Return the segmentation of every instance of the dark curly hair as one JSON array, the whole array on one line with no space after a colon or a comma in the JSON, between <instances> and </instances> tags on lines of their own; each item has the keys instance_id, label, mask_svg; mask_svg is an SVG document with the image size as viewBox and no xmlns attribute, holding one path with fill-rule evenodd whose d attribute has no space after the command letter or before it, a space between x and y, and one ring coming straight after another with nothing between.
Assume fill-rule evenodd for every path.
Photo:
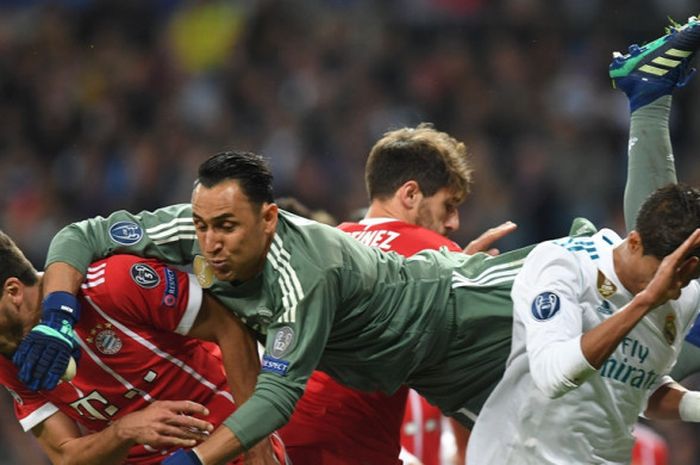
<instances>
[{"instance_id":1,"label":"dark curly hair","mask_svg":"<svg viewBox=\"0 0 700 465\"><path fill-rule=\"evenodd\" d=\"M640 209L636 222L635 230L640 234L641 240L645 255L651 255L657 258L661 259L674 251L692 234L695 229L700 228L700 190L684 184L672 184L656 190L644 203ZM695 249L690 254L700 256L700 249Z\"/></svg>"}]
</instances>

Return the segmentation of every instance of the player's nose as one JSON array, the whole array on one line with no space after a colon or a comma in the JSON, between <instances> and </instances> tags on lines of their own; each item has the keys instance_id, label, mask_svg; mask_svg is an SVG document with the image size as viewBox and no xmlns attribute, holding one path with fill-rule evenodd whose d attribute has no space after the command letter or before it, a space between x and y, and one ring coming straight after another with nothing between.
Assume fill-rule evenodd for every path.
<instances>
[{"instance_id":1,"label":"player's nose","mask_svg":"<svg viewBox=\"0 0 700 465\"><path fill-rule=\"evenodd\" d=\"M459 229L460 223L459 214L455 212L455 213L449 215L446 220L444 224L444 229L445 227L446 232L451 232L455 231Z\"/></svg>"}]
</instances>

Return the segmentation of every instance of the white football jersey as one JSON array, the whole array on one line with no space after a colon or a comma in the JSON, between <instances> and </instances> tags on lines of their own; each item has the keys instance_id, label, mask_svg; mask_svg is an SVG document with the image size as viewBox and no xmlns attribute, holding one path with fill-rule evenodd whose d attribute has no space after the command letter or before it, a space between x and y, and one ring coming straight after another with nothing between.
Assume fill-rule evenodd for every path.
<instances>
[{"instance_id":1,"label":"white football jersey","mask_svg":"<svg viewBox=\"0 0 700 465\"><path fill-rule=\"evenodd\" d=\"M580 346L580 336L616 313L631 300L632 296L622 285L614 270L612 251L622 241L614 231L603 229L592 237L560 239L539 244L529 255L513 286L514 320L512 348L504 376L485 404L470 438L467 462L480 465L507 464L545 465L550 464L628 464L634 441L632 430L639 415L645 409L648 396L661 385L671 381L666 375L674 363L685 335L692 325L700 305L700 286L696 280L683 290L681 297L653 310L626 336L599 370L594 370L583 356Z\"/></svg>"}]
</instances>

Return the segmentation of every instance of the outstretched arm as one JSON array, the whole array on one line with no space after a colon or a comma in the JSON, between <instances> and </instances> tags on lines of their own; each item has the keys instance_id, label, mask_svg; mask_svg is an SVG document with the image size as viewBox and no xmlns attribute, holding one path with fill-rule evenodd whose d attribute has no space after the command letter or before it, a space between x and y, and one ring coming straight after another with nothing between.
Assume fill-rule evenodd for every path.
<instances>
[{"instance_id":1,"label":"outstretched arm","mask_svg":"<svg viewBox=\"0 0 700 465\"><path fill-rule=\"evenodd\" d=\"M581 313L578 309L580 287L576 264L571 261L570 254L560 252L558 247L547 244L538 246L527 261L513 288L514 307L526 326L528 355L535 385L549 397L555 398L579 386L602 365L632 328L650 311L669 300L677 298L699 265L696 257L686 258L689 252L700 244L700 228L680 246L662 261L655 275L646 287L631 299L629 303L603 322L585 333L581 332Z\"/></svg>"},{"instance_id":2,"label":"outstretched arm","mask_svg":"<svg viewBox=\"0 0 700 465\"><path fill-rule=\"evenodd\" d=\"M217 343L221 350L228 383L236 402L240 406L251 397L254 391L260 369L260 364L256 341L251 331L229 310L224 307L219 301L206 292L196 321L187 335ZM245 461L246 465L273 465L277 464L270 441L263 440L249 450L246 454ZM211 445L208 441L203 453L208 456L211 451L217 451L217 444ZM233 447L232 457L241 452L240 444ZM225 427L218 430L226 430L216 435L224 435L231 430ZM205 459L206 464L215 463Z\"/></svg>"},{"instance_id":3,"label":"outstretched arm","mask_svg":"<svg viewBox=\"0 0 700 465\"><path fill-rule=\"evenodd\" d=\"M209 422L193 417L192 415L207 415L208 411L204 406L190 401L157 401L144 409L124 416L113 423L102 431L82 436L75 422L62 412L57 412L31 430L54 465L88 465L98 463L102 465L116 465L124 463L131 447L137 444L146 444L157 449L176 447L191 447L207 438L206 433L214 428Z\"/></svg>"},{"instance_id":4,"label":"outstretched arm","mask_svg":"<svg viewBox=\"0 0 700 465\"><path fill-rule=\"evenodd\" d=\"M669 300L677 299L680 295L682 289L696 273L699 261L697 257L687 258L688 253L700 245L700 229L696 229L673 253L664 258L656 273L645 289L636 295L625 308L583 335L581 342L582 352L590 364L595 368L600 368L605 361L612 353L625 335L650 311Z\"/></svg>"}]
</instances>

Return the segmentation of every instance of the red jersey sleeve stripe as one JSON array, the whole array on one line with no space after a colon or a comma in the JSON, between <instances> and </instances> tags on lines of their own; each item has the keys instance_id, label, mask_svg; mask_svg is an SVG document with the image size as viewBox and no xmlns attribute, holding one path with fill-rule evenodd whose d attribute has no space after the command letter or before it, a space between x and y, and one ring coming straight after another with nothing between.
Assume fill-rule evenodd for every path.
<instances>
[{"instance_id":1,"label":"red jersey sleeve stripe","mask_svg":"<svg viewBox=\"0 0 700 465\"><path fill-rule=\"evenodd\" d=\"M59 410L53 403L47 402L35 410L30 414L19 420L24 432L28 432L33 428L41 423L54 414Z\"/></svg>"},{"instance_id":2,"label":"red jersey sleeve stripe","mask_svg":"<svg viewBox=\"0 0 700 465\"><path fill-rule=\"evenodd\" d=\"M178 325L175 330L176 333L183 335L187 335L193 326L202 304L203 292L195 276L188 273L189 283L189 290L187 307Z\"/></svg>"}]
</instances>

